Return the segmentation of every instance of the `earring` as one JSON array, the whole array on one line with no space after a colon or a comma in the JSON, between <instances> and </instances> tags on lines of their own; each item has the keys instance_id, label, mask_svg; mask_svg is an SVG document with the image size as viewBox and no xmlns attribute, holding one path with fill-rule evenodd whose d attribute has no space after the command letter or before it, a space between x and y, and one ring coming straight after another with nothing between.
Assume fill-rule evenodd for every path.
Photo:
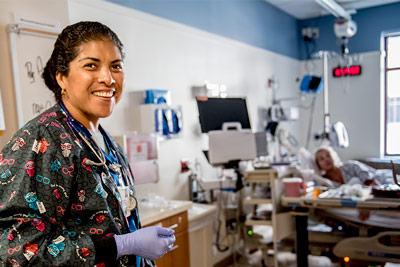
<instances>
[{"instance_id":1,"label":"earring","mask_svg":"<svg viewBox=\"0 0 400 267\"><path fill-rule=\"evenodd\" d=\"M67 89L63 88L61 90L61 95L65 95L66 94L66 90Z\"/></svg>"}]
</instances>

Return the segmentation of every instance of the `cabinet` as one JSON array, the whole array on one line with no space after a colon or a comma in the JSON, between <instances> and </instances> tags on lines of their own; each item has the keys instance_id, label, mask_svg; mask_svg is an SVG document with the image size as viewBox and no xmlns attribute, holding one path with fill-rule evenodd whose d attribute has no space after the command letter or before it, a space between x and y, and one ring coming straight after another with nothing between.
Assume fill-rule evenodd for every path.
<instances>
[{"instance_id":1,"label":"cabinet","mask_svg":"<svg viewBox=\"0 0 400 267\"><path fill-rule=\"evenodd\" d=\"M160 259L156 260L157 267L190 267L189 241L188 224L188 217L187 211L183 212L156 222L151 224L164 227L170 227L174 229L175 233L176 241L172 249Z\"/></svg>"},{"instance_id":2,"label":"cabinet","mask_svg":"<svg viewBox=\"0 0 400 267\"><path fill-rule=\"evenodd\" d=\"M192 208L188 210L189 222L189 230L190 253L190 257L191 267L209 267L213 266L213 247L214 235L213 224L217 218L217 207L213 205L196 203L193 203Z\"/></svg>"},{"instance_id":3,"label":"cabinet","mask_svg":"<svg viewBox=\"0 0 400 267\"><path fill-rule=\"evenodd\" d=\"M272 209L270 218L260 219L261 218L254 219L247 217L244 223L244 225L250 228L256 225L268 225L272 226L273 230L272 244L274 253L273 255L277 255L278 251L278 242L287 236L292 232L293 227L291 215L289 212L284 212L284 211L280 204L280 199L283 193L283 185L278 176L278 171L274 169L267 169L261 170L248 171L244 173L244 182L250 185L251 189L249 196L243 196L243 206L253 205L253 213L254 215L258 205L263 204L271 204ZM269 194L257 194L256 187L261 184L269 186L270 192ZM267 253L266 251L264 257L267 257L264 261L266 262L267 266L277 266L277 257L273 257L273 259L268 258Z\"/></svg>"}]
</instances>

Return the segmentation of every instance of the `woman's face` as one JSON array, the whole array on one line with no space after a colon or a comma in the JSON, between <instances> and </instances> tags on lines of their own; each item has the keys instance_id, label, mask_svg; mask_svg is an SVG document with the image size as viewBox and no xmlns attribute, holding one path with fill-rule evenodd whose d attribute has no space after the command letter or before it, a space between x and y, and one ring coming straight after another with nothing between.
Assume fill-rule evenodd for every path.
<instances>
[{"instance_id":1,"label":"woman's face","mask_svg":"<svg viewBox=\"0 0 400 267\"><path fill-rule=\"evenodd\" d=\"M65 89L65 94L62 95L62 100L66 107L73 117L90 129L94 124L97 128L99 118L108 117L112 113L115 106L119 101L122 93L124 82L124 77L122 57L117 47L110 41L97 40L82 44L78 48L78 55L69 65L69 72L68 77L58 73L56 77L61 88Z\"/></svg>"},{"instance_id":2,"label":"woman's face","mask_svg":"<svg viewBox=\"0 0 400 267\"><path fill-rule=\"evenodd\" d=\"M320 169L326 171L331 170L334 166L334 162L328 150L323 149L323 150L318 151L316 155L316 160Z\"/></svg>"}]
</instances>

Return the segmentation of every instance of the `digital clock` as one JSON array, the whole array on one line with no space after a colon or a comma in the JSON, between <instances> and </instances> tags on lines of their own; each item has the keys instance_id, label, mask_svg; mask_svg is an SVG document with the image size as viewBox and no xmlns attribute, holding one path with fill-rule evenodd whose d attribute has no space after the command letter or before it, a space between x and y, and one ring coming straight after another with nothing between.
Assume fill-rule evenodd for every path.
<instances>
[{"instance_id":1,"label":"digital clock","mask_svg":"<svg viewBox=\"0 0 400 267\"><path fill-rule=\"evenodd\" d=\"M353 66L345 67L337 67L333 69L333 76L335 77L352 76L357 76L361 74L361 66L359 65L351 65Z\"/></svg>"}]
</instances>

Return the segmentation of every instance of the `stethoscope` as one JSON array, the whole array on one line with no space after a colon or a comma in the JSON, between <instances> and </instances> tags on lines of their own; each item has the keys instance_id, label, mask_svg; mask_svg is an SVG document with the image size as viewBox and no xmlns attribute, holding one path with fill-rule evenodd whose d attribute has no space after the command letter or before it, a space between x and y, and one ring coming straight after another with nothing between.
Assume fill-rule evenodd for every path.
<instances>
[{"instance_id":1,"label":"stethoscope","mask_svg":"<svg viewBox=\"0 0 400 267\"><path fill-rule=\"evenodd\" d=\"M103 166L106 170L108 179L111 181L115 191L119 192L118 187L116 183L112 177L110 173L104 153L98 143L92 138L90 133L86 127L78 121L73 118L64 105L60 100L59 104L66 115L68 124L72 129L85 143L90 149L96 157L100 162L98 163L88 159L85 160L84 164L94 166ZM130 206L135 208L137 204L137 199L130 195ZM107 141L108 146L110 150L110 153L114 153L116 156L115 150L112 144ZM119 177L119 181L120 185L124 185L124 182L122 180L122 173ZM88 138L93 142L98 149L96 150L92 145ZM114 167L123 167L119 164L113 163ZM128 182L125 184L129 184Z\"/></svg>"},{"instance_id":2,"label":"stethoscope","mask_svg":"<svg viewBox=\"0 0 400 267\"><path fill-rule=\"evenodd\" d=\"M85 164L90 165L100 166L104 166L108 173L108 165L107 167L105 156L103 152L98 144L93 137L91 139L91 135L88 129L82 124L79 121L75 120L66 108L64 104L60 100L59 104L61 107L67 118L67 122L74 132L79 135L79 136L85 143L90 149L97 158L99 159L100 163L98 163L88 159L85 162ZM94 144L95 144L98 149L100 153L97 152L97 151L92 145L88 139L89 137ZM82 130L84 133L86 134L82 134Z\"/></svg>"}]
</instances>

